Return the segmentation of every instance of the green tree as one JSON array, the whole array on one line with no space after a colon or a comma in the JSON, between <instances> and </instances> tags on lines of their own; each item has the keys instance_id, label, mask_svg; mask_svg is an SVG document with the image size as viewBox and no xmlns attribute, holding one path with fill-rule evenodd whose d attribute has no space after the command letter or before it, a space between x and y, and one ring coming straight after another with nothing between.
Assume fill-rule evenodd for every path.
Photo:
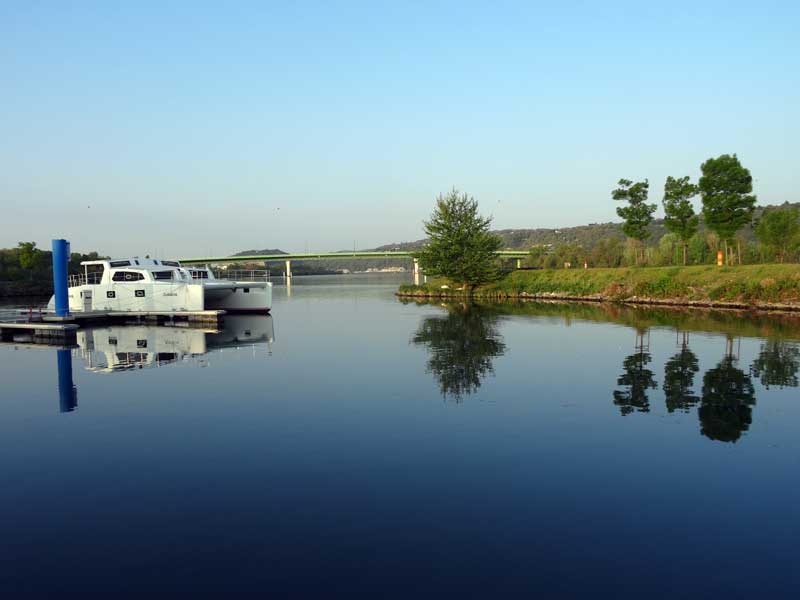
<instances>
[{"instance_id":1,"label":"green tree","mask_svg":"<svg viewBox=\"0 0 800 600\"><path fill-rule=\"evenodd\" d=\"M608 237L600 240L591 251L589 259L592 267L620 267L624 258L624 245L623 240L617 237Z\"/></svg>"},{"instance_id":2,"label":"green tree","mask_svg":"<svg viewBox=\"0 0 800 600\"><path fill-rule=\"evenodd\" d=\"M800 242L800 211L796 208L780 208L765 211L757 223L755 229L755 234L759 241L774 252L780 262L784 261L786 254L793 250Z\"/></svg>"},{"instance_id":3,"label":"green tree","mask_svg":"<svg viewBox=\"0 0 800 600\"><path fill-rule=\"evenodd\" d=\"M537 245L530 248L529 255L526 262L529 267L538 268L542 266L543 260L547 252L547 248L542 245Z\"/></svg>"},{"instance_id":4,"label":"green tree","mask_svg":"<svg viewBox=\"0 0 800 600\"><path fill-rule=\"evenodd\" d=\"M692 198L698 194L698 187L690 182L688 176L676 179L668 175L665 183L663 205L665 213L664 226L681 240L683 256L683 265L687 264L687 243L697 231L699 223L699 218L696 214L691 202Z\"/></svg>"},{"instance_id":5,"label":"green tree","mask_svg":"<svg viewBox=\"0 0 800 600\"><path fill-rule=\"evenodd\" d=\"M616 208L617 215L624 220L623 230L628 237L638 241L641 248L650 234L648 227L653 220L653 214L656 209L656 204L647 204L649 185L647 180L635 183L630 180L620 179L618 183L619 187L612 191L613 200L628 202L628 206Z\"/></svg>"},{"instance_id":6,"label":"green tree","mask_svg":"<svg viewBox=\"0 0 800 600\"><path fill-rule=\"evenodd\" d=\"M699 180L698 186L702 197L702 214L707 227L717 234L725 245L726 262L731 263L729 252L729 244L740 229L751 222L755 207L756 197L752 194L752 177L748 169L742 166L736 155L726 155L706 160L701 166L702 175Z\"/></svg>"},{"instance_id":7,"label":"green tree","mask_svg":"<svg viewBox=\"0 0 800 600\"><path fill-rule=\"evenodd\" d=\"M688 249L689 261L694 264L707 264L710 260L711 255L707 245L705 236L697 232L688 242Z\"/></svg>"},{"instance_id":8,"label":"green tree","mask_svg":"<svg viewBox=\"0 0 800 600\"><path fill-rule=\"evenodd\" d=\"M657 253L658 257L657 263L660 265L670 265L680 261L678 254L678 245L681 241L677 235L673 233L666 233L661 238L658 243Z\"/></svg>"},{"instance_id":9,"label":"green tree","mask_svg":"<svg viewBox=\"0 0 800 600\"><path fill-rule=\"evenodd\" d=\"M495 252L502 247L502 239L490 233L491 217L483 217L478 214L477 202L466 194L460 194L455 189L446 195L440 195L436 201L436 207L429 221L424 222L426 232L429 237L429 243L415 255L423 269L429 274L435 276L443 276L456 282L463 283L465 290L471 291L477 286L494 280L499 276Z\"/></svg>"},{"instance_id":10,"label":"green tree","mask_svg":"<svg viewBox=\"0 0 800 600\"><path fill-rule=\"evenodd\" d=\"M36 248L36 242L19 242L18 247L18 251L19 263L21 267L29 272L30 279L33 279L34 272L38 269L41 263L42 251Z\"/></svg>"},{"instance_id":11,"label":"green tree","mask_svg":"<svg viewBox=\"0 0 800 600\"><path fill-rule=\"evenodd\" d=\"M557 246L554 250L553 255L556 268L560 268L564 267L566 263L570 264L572 268L582 268L584 263L587 258L587 253L580 245L573 243L565 243Z\"/></svg>"}]
</instances>

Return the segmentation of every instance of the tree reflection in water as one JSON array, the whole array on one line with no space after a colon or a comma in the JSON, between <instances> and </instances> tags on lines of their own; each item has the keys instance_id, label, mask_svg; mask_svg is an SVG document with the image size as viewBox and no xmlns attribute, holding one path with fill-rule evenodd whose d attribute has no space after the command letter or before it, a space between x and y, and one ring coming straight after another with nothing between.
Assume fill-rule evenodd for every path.
<instances>
[{"instance_id":1,"label":"tree reflection in water","mask_svg":"<svg viewBox=\"0 0 800 600\"><path fill-rule=\"evenodd\" d=\"M702 402L698 412L702 434L713 440L728 442L736 442L752 423L752 407L755 403L755 393L751 377L736 366L738 361L733 352L733 342L729 337L726 355L716 368L709 370L704 374L702 392Z\"/></svg>"},{"instance_id":2,"label":"tree reflection in water","mask_svg":"<svg viewBox=\"0 0 800 600\"><path fill-rule=\"evenodd\" d=\"M663 388L667 410L671 413L677 410L688 413L690 408L696 405L700 400L698 396L691 394L695 375L699 370L698 358L688 347L688 334L683 332L681 350L665 363Z\"/></svg>"},{"instance_id":3,"label":"tree reflection in water","mask_svg":"<svg viewBox=\"0 0 800 600\"><path fill-rule=\"evenodd\" d=\"M758 378L767 390L770 386L787 387L798 387L798 378L797 374L800 367L800 348L795 344L779 340L768 340L762 344L758 357L754 360L750 370L753 377Z\"/></svg>"},{"instance_id":4,"label":"tree reflection in water","mask_svg":"<svg viewBox=\"0 0 800 600\"><path fill-rule=\"evenodd\" d=\"M622 416L636 412L649 412L650 408L647 393L647 389L655 389L657 385L652 370L645 368L652 358L649 352L649 341L645 341L646 331L638 330L635 347L637 351L624 359L623 364L624 373L617 380L618 385L627 386L627 390L614 390L613 399L615 405L619 406Z\"/></svg>"},{"instance_id":5,"label":"tree reflection in water","mask_svg":"<svg viewBox=\"0 0 800 600\"><path fill-rule=\"evenodd\" d=\"M448 315L425 318L412 338L414 344L426 347L430 355L427 365L427 371L435 376L438 382L443 396L460 402L464 396L476 392L485 377L494 372L492 362L494 358L504 354L506 346L497 330L498 316L475 305L467 304L447 305Z\"/></svg>"}]
</instances>

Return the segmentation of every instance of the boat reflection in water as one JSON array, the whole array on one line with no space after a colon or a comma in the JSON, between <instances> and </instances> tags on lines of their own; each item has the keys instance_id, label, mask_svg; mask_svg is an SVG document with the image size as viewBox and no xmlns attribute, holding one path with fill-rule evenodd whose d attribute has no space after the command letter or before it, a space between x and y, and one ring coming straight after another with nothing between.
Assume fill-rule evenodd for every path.
<instances>
[{"instance_id":1,"label":"boat reflection in water","mask_svg":"<svg viewBox=\"0 0 800 600\"><path fill-rule=\"evenodd\" d=\"M210 352L224 348L236 348L266 344L270 353L274 335L273 318L268 315L249 316L241 315L227 316L221 330L190 327L142 325L123 325L92 328L79 331L77 335L78 351L88 370L108 373L153 367L158 367L180 362L194 362L200 366L205 366L204 356Z\"/></svg>"},{"instance_id":2,"label":"boat reflection in water","mask_svg":"<svg viewBox=\"0 0 800 600\"><path fill-rule=\"evenodd\" d=\"M78 392L73 380L73 352L83 360L86 370L103 373L113 373L168 365L183 362L193 363L199 366L206 366L205 354L227 348L256 347L263 344L267 346L267 353L271 356L271 346L274 339L274 329L273 318L269 315L234 315L226 318L222 330L213 330L182 326L144 325L118 325L80 330L77 335L78 349L57 349L57 363L59 404L61 412L72 412L78 407Z\"/></svg>"}]
</instances>

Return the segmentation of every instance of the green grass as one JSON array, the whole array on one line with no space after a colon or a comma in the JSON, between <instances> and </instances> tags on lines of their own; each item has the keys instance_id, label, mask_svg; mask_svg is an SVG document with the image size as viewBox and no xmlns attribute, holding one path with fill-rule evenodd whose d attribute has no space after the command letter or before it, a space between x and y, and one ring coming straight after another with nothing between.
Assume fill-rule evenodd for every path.
<instances>
[{"instance_id":1,"label":"green grass","mask_svg":"<svg viewBox=\"0 0 800 600\"><path fill-rule=\"evenodd\" d=\"M727 267L705 266L677 267L600 269L560 269L511 272L499 281L475 290L475 297L498 298L511 298L552 295L622 301L631 299L646 300L738 303L750 305L767 304L800 304L800 265L787 265L771 264ZM441 289L447 282L443 280L434 280L423 286L401 286L400 294L427 296L455 296L464 294L451 284L450 289Z\"/></svg>"}]
</instances>

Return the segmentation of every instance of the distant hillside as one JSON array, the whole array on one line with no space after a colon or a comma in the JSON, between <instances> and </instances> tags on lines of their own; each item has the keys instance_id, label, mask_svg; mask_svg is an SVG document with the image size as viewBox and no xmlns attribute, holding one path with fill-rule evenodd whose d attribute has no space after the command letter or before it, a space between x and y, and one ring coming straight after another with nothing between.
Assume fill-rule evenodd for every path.
<instances>
[{"instance_id":1,"label":"distant hillside","mask_svg":"<svg viewBox=\"0 0 800 600\"><path fill-rule=\"evenodd\" d=\"M541 245L554 247L563 244L576 244L590 251L601 240L612 237L625 239L621 222L608 222L561 228L513 229L496 230L492 232L503 239L505 249L517 250L526 249ZM303 272L333 272L344 269L353 271L402 265L397 259L344 259L316 261L293 261L293 271L296 264ZM417 241L389 243L369 250L380 251L411 251L421 248L426 242L425 238ZM662 219L656 219L649 228L651 234L648 243L655 244L667 232ZM250 250L237 253L236 255L265 254L286 254L280 250ZM754 222L758 220L765 209L777 207L771 205L757 207L754 216ZM740 233L748 240L753 239L753 227L747 227ZM782 206L791 206L800 207L800 203L796 204L786 203Z\"/></svg>"},{"instance_id":2,"label":"distant hillside","mask_svg":"<svg viewBox=\"0 0 800 600\"><path fill-rule=\"evenodd\" d=\"M621 222L608 222L553 229L538 228L534 229L514 229L496 230L492 232L502 238L504 242L504 248L513 250L528 249L534 246L543 245L557 246L561 244L572 243L579 245L587 249L592 249L599 241L610 237L625 238ZM420 248L427 242L423 239L410 242L394 243L381 246L374 250L399 250L410 251ZM667 231L664 225L663 219L656 219L649 228L650 234L649 243L656 243ZM758 220L766 208L778 208L774 205L757 207L754 216L754 222ZM753 239L753 232L752 227L745 227L741 233L747 239ZM784 207L792 206L800 208L800 203L795 204L785 203ZM704 231L702 224L700 230Z\"/></svg>"},{"instance_id":3,"label":"distant hillside","mask_svg":"<svg viewBox=\"0 0 800 600\"><path fill-rule=\"evenodd\" d=\"M250 250L245 250L232 255L233 256L240 256L263 255L287 254L288 253L279 249L262 249L258 250L252 249Z\"/></svg>"}]
</instances>

